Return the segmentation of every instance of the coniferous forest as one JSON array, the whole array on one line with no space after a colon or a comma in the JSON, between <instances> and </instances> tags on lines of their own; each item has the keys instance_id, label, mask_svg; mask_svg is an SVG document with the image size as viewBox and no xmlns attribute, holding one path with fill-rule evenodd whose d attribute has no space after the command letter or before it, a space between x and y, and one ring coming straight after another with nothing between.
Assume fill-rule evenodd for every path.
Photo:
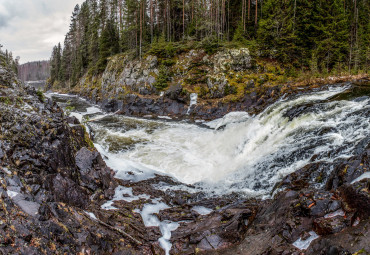
<instances>
[{"instance_id":1,"label":"coniferous forest","mask_svg":"<svg viewBox=\"0 0 370 255\"><path fill-rule=\"evenodd\" d=\"M65 35L64 47L60 44L54 47L51 59L51 83L58 82L74 86L85 73L98 74L104 71L109 57L118 53L127 52L138 58L147 53L162 54L174 54L190 48L202 48L209 52L225 47L248 47L253 55L263 58L276 60L288 70L305 70L321 73L329 73L335 71L354 73L368 70L370 58L370 5L369 0L237 0L86 0L81 6L76 5L72 14L69 32Z\"/></svg>"}]
</instances>

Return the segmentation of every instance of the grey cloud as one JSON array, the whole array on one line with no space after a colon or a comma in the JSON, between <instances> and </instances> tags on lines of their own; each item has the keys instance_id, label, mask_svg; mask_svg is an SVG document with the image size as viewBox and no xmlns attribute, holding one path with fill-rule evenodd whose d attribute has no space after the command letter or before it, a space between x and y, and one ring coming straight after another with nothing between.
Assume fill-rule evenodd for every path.
<instances>
[{"instance_id":1,"label":"grey cloud","mask_svg":"<svg viewBox=\"0 0 370 255\"><path fill-rule=\"evenodd\" d=\"M7 18L3 16L0 16L0 28L3 27L5 27L8 23Z\"/></svg>"},{"instance_id":2,"label":"grey cloud","mask_svg":"<svg viewBox=\"0 0 370 255\"><path fill-rule=\"evenodd\" d=\"M59 42L63 42L64 36L68 31L71 14L76 4L81 4L84 0L0 0L0 44L3 44L5 48L12 51L14 56L21 56L21 63L38 60L47 59L50 57L52 47Z\"/></svg>"}]
</instances>

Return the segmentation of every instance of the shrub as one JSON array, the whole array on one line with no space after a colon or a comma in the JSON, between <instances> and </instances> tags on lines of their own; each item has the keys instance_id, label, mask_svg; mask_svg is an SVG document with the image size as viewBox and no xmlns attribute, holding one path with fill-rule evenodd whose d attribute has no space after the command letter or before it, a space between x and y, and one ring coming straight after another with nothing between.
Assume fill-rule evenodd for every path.
<instances>
[{"instance_id":1,"label":"shrub","mask_svg":"<svg viewBox=\"0 0 370 255\"><path fill-rule=\"evenodd\" d=\"M168 84L171 79L172 73L165 67L167 66L161 65L160 67L159 74L154 84L154 87L158 89L158 90L162 90L168 87Z\"/></svg>"}]
</instances>

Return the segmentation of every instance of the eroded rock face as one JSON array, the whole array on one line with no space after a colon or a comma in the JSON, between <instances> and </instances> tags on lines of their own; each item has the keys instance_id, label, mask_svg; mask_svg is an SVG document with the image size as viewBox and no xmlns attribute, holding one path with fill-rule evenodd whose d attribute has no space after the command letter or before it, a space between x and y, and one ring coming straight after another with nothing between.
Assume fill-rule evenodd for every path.
<instances>
[{"instance_id":1,"label":"eroded rock face","mask_svg":"<svg viewBox=\"0 0 370 255\"><path fill-rule=\"evenodd\" d=\"M131 254L138 254L132 247L135 241L116 241L126 237L115 227L116 223L108 224L101 224L87 212L96 213L100 219L108 216L99 210L101 202L112 197L117 184L113 177L113 171L106 166L99 153L91 146L84 129L77 120L71 118L67 120L60 108L50 100L37 93L34 89L26 87L10 87L0 87L0 95L6 99L0 100L0 199L2 206L0 212L0 254L40 254L44 253L53 254L76 254L80 252L86 252L98 254L121 252L127 252ZM122 227L130 219L126 216L119 216ZM141 222L136 219L136 224L141 226Z\"/></svg>"},{"instance_id":2,"label":"eroded rock face","mask_svg":"<svg viewBox=\"0 0 370 255\"><path fill-rule=\"evenodd\" d=\"M231 70L235 71L239 71L248 69L252 67L251 58L250 54L249 49L245 48L242 48L238 49L227 49L220 52L219 52L213 56L213 61L215 64L215 70L216 72L220 72L231 69Z\"/></svg>"},{"instance_id":3,"label":"eroded rock face","mask_svg":"<svg viewBox=\"0 0 370 255\"><path fill-rule=\"evenodd\" d=\"M174 59L158 59L158 57L150 55L143 59L133 59L128 55L121 55L115 56L110 60L106 69L101 77L85 77L81 79L79 86L81 94L95 102L103 102L109 100L124 100L125 95L130 94L138 94L142 96L159 96L163 91L165 97L174 100L173 93L173 85L180 86L183 91L187 83L191 87L197 86L207 91L208 97L212 99L221 98L225 96L226 87L232 83L230 78L226 77L231 73L236 73L245 71L251 69L253 66L249 50L246 48L238 49L226 49L211 55L206 54L203 50L191 50L180 55ZM155 84L159 76L162 69L166 70L169 86L162 91L156 88ZM187 97L185 95L178 98Z\"/></svg>"}]
</instances>

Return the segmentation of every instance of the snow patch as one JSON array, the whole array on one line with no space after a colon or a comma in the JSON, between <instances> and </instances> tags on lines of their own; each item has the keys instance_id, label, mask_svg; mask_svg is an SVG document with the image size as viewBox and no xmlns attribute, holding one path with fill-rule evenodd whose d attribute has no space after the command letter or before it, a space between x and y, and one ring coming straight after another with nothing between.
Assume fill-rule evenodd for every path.
<instances>
[{"instance_id":1,"label":"snow patch","mask_svg":"<svg viewBox=\"0 0 370 255\"><path fill-rule=\"evenodd\" d=\"M7 190L7 195L12 199L18 195L20 193L13 191Z\"/></svg>"},{"instance_id":2,"label":"snow patch","mask_svg":"<svg viewBox=\"0 0 370 255\"><path fill-rule=\"evenodd\" d=\"M351 182L351 184L353 184L360 181L364 179L366 179L370 178L370 172L366 172L364 173L360 176Z\"/></svg>"},{"instance_id":3,"label":"snow patch","mask_svg":"<svg viewBox=\"0 0 370 255\"><path fill-rule=\"evenodd\" d=\"M203 215L207 215L211 213L212 211L213 213L213 210L202 206L194 206L192 209L192 210L197 212L198 214Z\"/></svg>"},{"instance_id":4,"label":"snow patch","mask_svg":"<svg viewBox=\"0 0 370 255\"><path fill-rule=\"evenodd\" d=\"M96 221L98 220L96 216L94 214L90 212L84 211L90 218Z\"/></svg>"}]
</instances>

